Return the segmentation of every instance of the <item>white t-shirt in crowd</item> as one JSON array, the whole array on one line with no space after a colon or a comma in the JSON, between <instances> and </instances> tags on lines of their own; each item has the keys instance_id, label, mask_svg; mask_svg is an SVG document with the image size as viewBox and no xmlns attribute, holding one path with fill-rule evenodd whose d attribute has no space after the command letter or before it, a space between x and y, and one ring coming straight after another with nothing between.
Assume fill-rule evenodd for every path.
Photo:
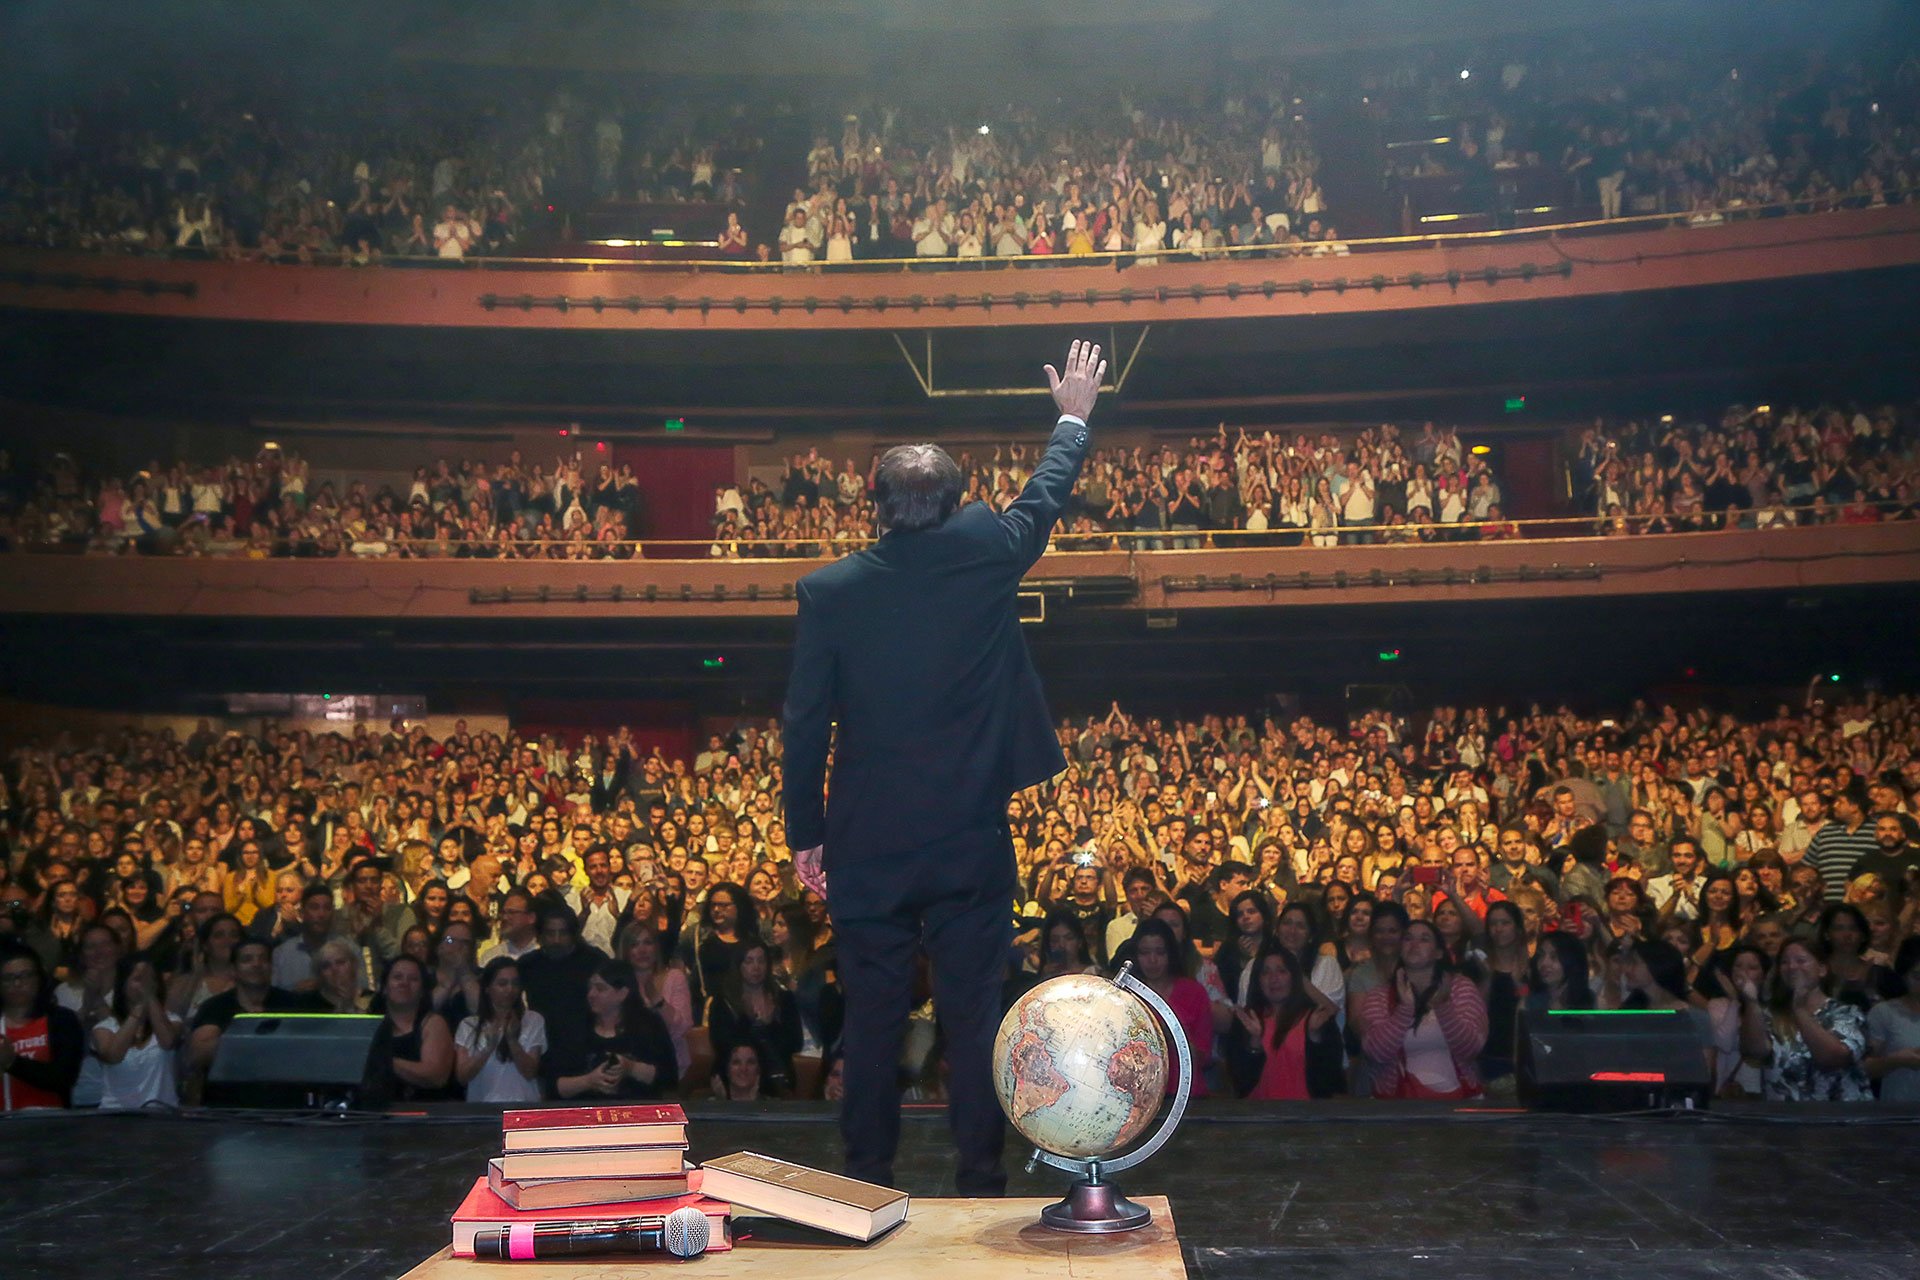
<instances>
[{"instance_id":1,"label":"white t-shirt in crowd","mask_svg":"<svg viewBox=\"0 0 1920 1280\"><path fill-rule=\"evenodd\" d=\"M98 1106L102 1091L102 1064L95 1053L91 1035L85 1037L81 1069L71 1095L71 1105L76 1108ZM55 991L55 1002L79 1017L85 1001L85 993L81 983L70 981L58 986Z\"/></svg>"},{"instance_id":2,"label":"white t-shirt in crowd","mask_svg":"<svg viewBox=\"0 0 1920 1280\"><path fill-rule=\"evenodd\" d=\"M134 1110L156 1101L172 1107L179 1104L175 1051L162 1047L157 1036L150 1035L145 1044L132 1047L118 1064L100 1063L102 1089L99 1106L101 1110ZM96 1025L96 1030L114 1034L121 1028L118 1020L110 1014ZM184 1025L177 1016L169 1014L169 1022L178 1030Z\"/></svg>"},{"instance_id":3,"label":"white t-shirt in crowd","mask_svg":"<svg viewBox=\"0 0 1920 1280\"><path fill-rule=\"evenodd\" d=\"M489 1051L485 1064L466 1086L466 1099L470 1102L511 1102L538 1101L541 1096L539 1080L525 1078L511 1057L503 1061L495 1051ZM538 1057L544 1054L548 1046L544 1021L539 1013L529 1010L522 1014L519 1042L523 1050ZM462 1020L456 1036L456 1046L470 1053L481 1051L481 1024L477 1016L470 1016Z\"/></svg>"},{"instance_id":4,"label":"white t-shirt in crowd","mask_svg":"<svg viewBox=\"0 0 1920 1280\"><path fill-rule=\"evenodd\" d=\"M783 261L795 264L807 264L813 261L813 245L804 226L795 226L790 223L780 232L780 245Z\"/></svg>"},{"instance_id":5,"label":"white t-shirt in crowd","mask_svg":"<svg viewBox=\"0 0 1920 1280\"><path fill-rule=\"evenodd\" d=\"M462 258L471 236L469 225L463 220L437 222L433 229L433 236L439 257L452 259Z\"/></svg>"},{"instance_id":6,"label":"white t-shirt in crowd","mask_svg":"<svg viewBox=\"0 0 1920 1280\"><path fill-rule=\"evenodd\" d=\"M931 219L924 218L915 222L913 231L917 256L928 257L946 257L950 248L949 242L942 232L940 225Z\"/></svg>"},{"instance_id":7,"label":"white t-shirt in crowd","mask_svg":"<svg viewBox=\"0 0 1920 1280\"><path fill-rule=\"evenodd\" d=\"M1375 517L1375 506L1374 491L1365 481L1348 484L1341 496L1343 522L1372 521Z\"/></svg>"}]
</instances>

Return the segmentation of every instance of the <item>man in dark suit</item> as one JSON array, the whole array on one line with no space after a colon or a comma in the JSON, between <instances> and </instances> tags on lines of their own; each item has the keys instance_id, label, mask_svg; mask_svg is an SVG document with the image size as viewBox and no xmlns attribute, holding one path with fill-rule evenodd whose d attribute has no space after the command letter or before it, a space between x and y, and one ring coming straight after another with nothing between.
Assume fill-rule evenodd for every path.
<instances>
[{"instance_id":1,"label":"man in dark suit","mask_svg":"<svg viewBox=\"0 0 1920 1280\"><path fill-rule=\"evenodd\" d=\"M956 1185L961 1196L1003 1195L1005 1127L992 1084L990 1061L1010 947L1017 874L1005 813L1008 795L1056 775L1065 765L1016 613L1016 587L1041 554L1080 469L1088 444L1087 424L1105 369L1097 344L1075 342L1062 373L1045 368L1060 415L1046 453L1019 498L1002 514L983 502L961 508L962 473L936 445L901 446L885 454L875 475L879 542L811 574L800 583L794 663L784 714L786 824L799 879L828 898L845 996L843 1133L847 1174L890 1185L899 1135L898 1061L912 996L916 945L930 957L949 1070L949 1117L958 1154ZM830 732L837 721L831 804L824 799Z\"/></svg>"}]
</instances>

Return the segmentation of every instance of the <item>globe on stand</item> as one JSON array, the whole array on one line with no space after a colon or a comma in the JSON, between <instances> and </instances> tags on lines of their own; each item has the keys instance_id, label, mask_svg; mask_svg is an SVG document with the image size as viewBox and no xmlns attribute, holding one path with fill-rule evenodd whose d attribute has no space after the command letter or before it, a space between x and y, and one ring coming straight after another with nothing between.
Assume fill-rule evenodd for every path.
<instances>
[{"instance_id":1,"label":"globe on stand","mask_svg":"<svg viewBox=\"0 0 1920 1280\"><path fill-rule=\"evenodd\" d=\"M1161 998L1133 975L1129 963L1111 980L1092 975L1067 975L1044 981L1015 1003L1004 1018L995 1041L994 1080L1000 1103L1014 1128L1036 1148L1026 1168L1044 1163L1077 1175L1065 1199L1042 1210L1042 1224L1065 1232L1102 1233L1137 1229L1151 1221L1151 1211L1122 1195L1108 1176L1139 1164L1166 1143L1184 1113L1192 1081L1192 1062L1184 1034L1171 1035L1178 1070L1171 1106L1150 1139L1121 1156L1150 1126L1165 1095L1169 1063L1167 1029L1179 1026L1174 1014Z\"/></svg>"}]
</instances>

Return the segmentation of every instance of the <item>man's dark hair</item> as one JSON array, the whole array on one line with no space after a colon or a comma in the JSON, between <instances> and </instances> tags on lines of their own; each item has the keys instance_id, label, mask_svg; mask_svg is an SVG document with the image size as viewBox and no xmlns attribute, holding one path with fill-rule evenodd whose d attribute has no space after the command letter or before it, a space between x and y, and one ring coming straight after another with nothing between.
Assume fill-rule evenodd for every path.
<instances>
[{"instance_id":1,"label":"man's dark hair","mask_svg":"<svg viewBox=\"0 0 1920 1280\"><path fill-rule=\"evenodd\" d=\"M303 909L308 900L318 897L324 897L331 905L334 900L334 893L331 887L323 882L315 881L307 884L300 895L300 904Z\"/></svg>"},{"instance_id":2,"label":"man's dark hair","mask_svg":"<svg viewBox=\"0 0 1920 1280\"><path fill-rule=\"evenodd\" d=\"M1404 930L1411 921L1411 917L1402 904L1391 900L1380 900L1375 903L1369 927L1376 926L1384 920L1394 920Z\"/></svg>"},{"instance_id":3,"label":"man's dark hair","mask_svg":"<svg viewBox=\"0 0 1920 1280\"><path fill-rule=\"evenodd\" d=\"M1215 870L1212 877L1212 887L1216 890L1229 879L1238 876L1254 879L1257 875L1257 869L1243 862L1228 860L1219 865Z\"/></svg>"},{"instance_id":4,"label":"man's dark hair","mask_svg":"<svg viewBox=\"0 0 1920 1280\"><path fill-rule=\"evenodd\" d=\"M265 949L270 960L274 949L274 944L265 938L249 935L235 945L232 954L232 961L238 963L241 952L251 947L259 947Z\"/></svg>"},{"instance_id":5,"label":"man's dark hair","mask_svg":"<svg viewBox=\"0 0 1920 1280\"><path fill-rule=\"evenodd\" d=\"M1579 862L1593 866L1603 865L1607 854L1607 838L1605 828L1596 824L1577 831L1568 839L1565 848Z\"/></svg>"},{"instance_id":6,"label":"man's dark hair","mask_svg":"<svg viewBox=\"0 0 1920 1280\"><path fill-rule=\"evenodd\" d=\"M536 918L538 931L543 934L548 924L555 920L563 921L569 933L575 941L579 941L580 927L578 917L564 902L542 901L536 907Z\"/></svg>"},{"instance_id":7,"label":"man's dark hair","mask_svg":"<svg viewBox=\"0 0 1920 1280\"><path fill-rule=\"evenodd\" d=\"M910 532L934 527L945 521L958 507L963 488L962 472L951 456L933 443L895 446L882 457L874 478L876 515L884 532Z\"/></svg>"}]
</instances>

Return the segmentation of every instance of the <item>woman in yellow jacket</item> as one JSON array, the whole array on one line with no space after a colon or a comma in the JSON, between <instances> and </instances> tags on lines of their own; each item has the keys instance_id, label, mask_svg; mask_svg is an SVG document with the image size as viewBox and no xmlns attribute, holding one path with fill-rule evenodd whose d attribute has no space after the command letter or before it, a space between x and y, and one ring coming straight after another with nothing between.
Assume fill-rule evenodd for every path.
<instances>
[{"instance_id":1,"label":"woman in yellow jacket","mask_svg":"<svg viewBox=\"0 0 1920 1280\"><path fill-rule=\"evenodd\" d=\"M259 845L251 840L240 845L236 866L229 874L224 885L225 909L244 925L250 927L255 914L262 910L272 911L275 906L275 875L265 862Z\"/></svg>"}]
</instances>

